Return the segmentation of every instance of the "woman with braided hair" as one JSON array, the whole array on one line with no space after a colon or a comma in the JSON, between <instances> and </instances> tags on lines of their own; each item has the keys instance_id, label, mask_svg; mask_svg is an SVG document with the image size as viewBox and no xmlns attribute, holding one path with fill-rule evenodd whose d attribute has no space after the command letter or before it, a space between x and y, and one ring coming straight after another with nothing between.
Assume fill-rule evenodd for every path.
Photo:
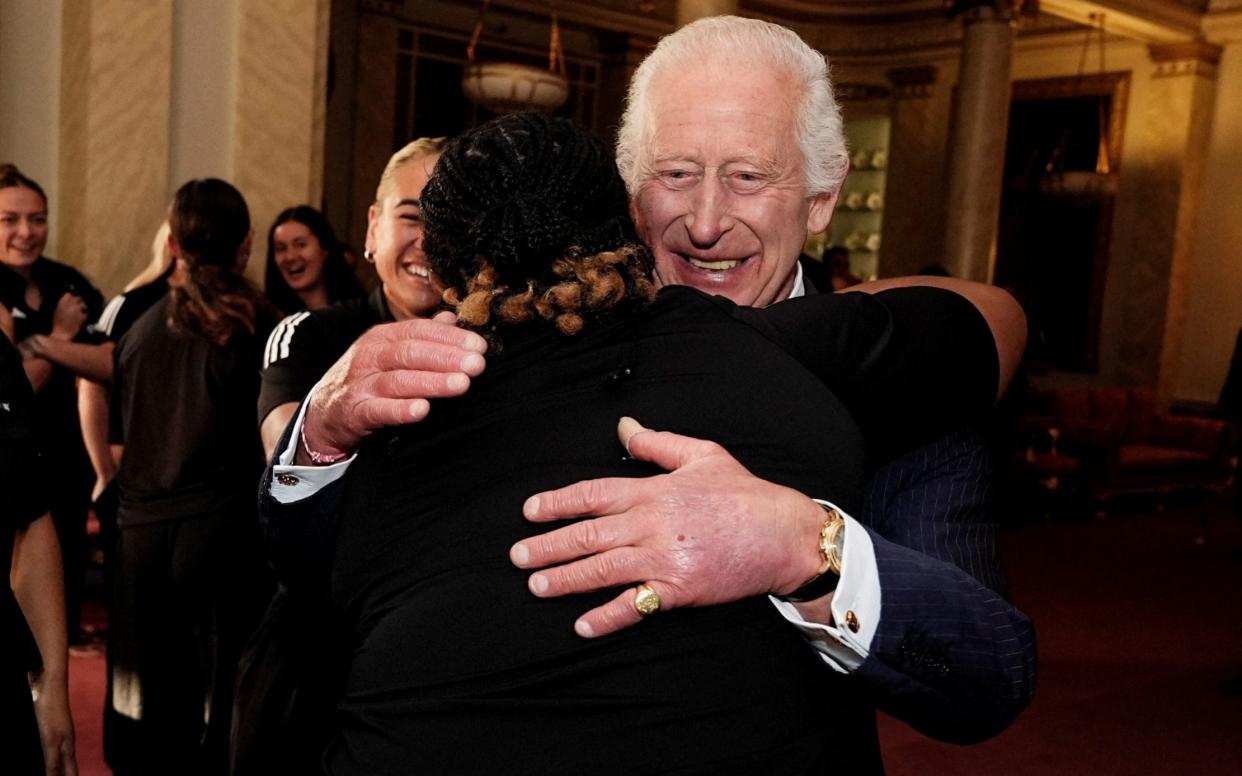
<instances>
[{"instance_id":1,"label":"woman with braided hair","mask_svg":"<svg viewBox=\"0 0 1242 776\"><path fill-rule=\"evenodd\" d=\"M461 397L434 401L425 420L368 436L344 478L330 573L331 611L346 639L349 658L336 729L322 761L330 774L467 773L857 773L867 769L829 750L834 736L869 730L857 704L834 701L858 692L846 675L831 670L763 596L728 604L660 612L635 627L601 638L583 638L573 627L580 612L616 598L617 589L577 598L541 597L537 580L510 563L509 550L541 529L522 519L526 496L585 479L653 474L651 465L627 458L613 431L624 415L689 436L715 438L755 475L831 499L844 512L859 510L867 450L862 439L882 425L891 446L933 423L953 427L990 407L997 385L996 347L987 323L970 302L953 292L926 288L798 299L759 311L684 287L653 288L650 252L635 239L624 188L608 149L565 120L524 112L498 118L450 142L422 196L426 254L460 323L490 340L487 368ZM931 398L911 393L918 381L951 381L955 390ZM806 581L805 569L791 569L787 594Z\"/></svg>"},{"instance_id":2,"label":"woman with braided hair","mask_svg":"<svg viewBox=\"0 0 1242 776\"><path fill-rule=\"evenodd\" d=\"M253 237L246 200L231 184L212 178L187 182L177 191L169 213L169 247L175 262L169 292L138 319L117 347L112 400L122 453L117 477L119 534L112 638L112 710L131 721L117 728L110 760L115 773L225 773L234 680L239 656L270 595L253 497L262 467L262 453L252 414L259 383L260 352L274 315L264 298L242 275Z\"/></svg>"}]
</instances>

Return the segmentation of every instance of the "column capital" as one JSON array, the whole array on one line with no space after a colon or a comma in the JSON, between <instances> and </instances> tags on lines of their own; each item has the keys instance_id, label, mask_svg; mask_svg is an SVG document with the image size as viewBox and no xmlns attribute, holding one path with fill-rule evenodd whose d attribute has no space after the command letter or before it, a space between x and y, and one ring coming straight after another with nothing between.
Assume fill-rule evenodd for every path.
<instances>
[{"instance_id":1,"label":"column capital","mask_svg":"<svg viewBox=\"0 0 1242 776\"><path fill-rule=\"evenodd\" d=\"M908 98L927 97L931 96L939 75L939 68L932 65L925 65L890 69L887 73L888 80L893 85L893 96L898 99Z\"/></svg>"},{"instance_id":2,"label":"column capital","mask_svg":"<svg viewBox=\"0 0 1242 776\"><path fill-rule=\"evenodd\" d=\"M961 17L965 24L987 21L1011 21L1024 14L1030 15L1039 4L1033 0L944 0L944 6L947 13L951 18Z\"/></svg>"},{"instance_id":3,"label":"column capital","mask_svg":"<svg viewBox=\"0 0 1242 776\"><path fill-rule=\"evenodd\" d=\"M1152 77L1170 77L1186 75L1198 75L1215 79L1222 52L1222 47L1200 39L1186 42L1159 44L1149 44L1148 49L1150 58L1156 67Z\"/></svg>"},{"instance_id":4,"label":"column capital","mask_svg":"<svg viewBox=\"0 0 1242 776\"><path fill-rule=\"evenodd\" d=\"M853 102L867 100L887 99L892 91L886 86L881 84L858 82L841 82L833 85L834 94L839 102Z\"/></svg>"}]
</instances>

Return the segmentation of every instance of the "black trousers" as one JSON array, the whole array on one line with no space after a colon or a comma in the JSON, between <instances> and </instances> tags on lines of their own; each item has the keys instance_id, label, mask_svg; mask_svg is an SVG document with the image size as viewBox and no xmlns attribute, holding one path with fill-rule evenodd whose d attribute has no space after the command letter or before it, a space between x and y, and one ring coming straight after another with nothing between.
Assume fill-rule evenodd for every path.
<instances>
[{"instance_id":1,"label":"black trousers","mask_svg":"<svg viewBox=\"0 0 1242 776\"><path fill-rule=\"evenodd\" d=\"M64 578L67 635L70 645L81 641L81 610L85 581L87 560L86 549L87 518L90 505L90 494L94 478L89 461L85 456L67 455L48 459L47 481L50 511L61 549Z\"/></svg>"},{"instance_id":2,"label":"black trousers","mask_svg":"<svg viewBox=\"0 0 1242 776\"><path fill-rule=\"evenodd\" d=\"M155 523L128 525L124 508L121 512L114 595L111 710L126 720L114 728L109 750L115 774L223 774L227 769L230 717L237 666L243 648L273 591L263 559L259 530L252 506L240 504L237 509Z\"/></svg>"}]
</instances>

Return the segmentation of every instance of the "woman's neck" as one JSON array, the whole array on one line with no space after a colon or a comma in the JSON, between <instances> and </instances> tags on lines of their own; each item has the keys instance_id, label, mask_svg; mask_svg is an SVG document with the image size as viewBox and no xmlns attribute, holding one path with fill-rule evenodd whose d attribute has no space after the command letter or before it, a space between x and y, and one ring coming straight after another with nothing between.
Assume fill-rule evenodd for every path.
<instances>
[{"instance_id":1,"label":"woman's neck","mask_svg":"<svg viewBox=\"0 0 1242 776\"><path fill-rule=\"evenodd\" d=\"M297 292L300 300L307 310L314 310L329 306L330 300L325 286L321 284L312 289Z\"/></svg>"},{"instance_id":2,"label":"woman's neck","mask_svg":"<svg viewBox=\"0 0 1242 776\"><path fill-rule=\"evenodd\" d=\"M21 266L6 265L16 274L24 280L27 284L31 284L33 281L33 272L32 270L33 264L29 265L19 265Z\"/></svg>"}]
</instances>

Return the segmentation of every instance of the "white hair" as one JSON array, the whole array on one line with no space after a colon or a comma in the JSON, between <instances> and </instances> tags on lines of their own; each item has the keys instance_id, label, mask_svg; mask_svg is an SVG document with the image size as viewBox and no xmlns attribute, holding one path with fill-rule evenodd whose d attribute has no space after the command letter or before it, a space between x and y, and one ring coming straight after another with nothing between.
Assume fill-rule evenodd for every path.
<instances>
[{"instance_id":1,"label":"white hair","mask_svg":"<svg viewBox=\"0 0 1242 776\"><path fill-rule=\"evenodd\" d=\"M655 76L666 71L677 71L709 61L766 63L786 71L803 88L794 118L796 139L805 159L805 176L808 196L836 191L848 171L848 153L843 133L841 113L834 96L825 57L810 47L792 30L764 21L733 16L714 16L696 21L663 38L639 66L630 82L626 107L617 137L616 162L631 196L635 194L643 179L653 139L649 87Z\"/></svg>"}]
</instances>

